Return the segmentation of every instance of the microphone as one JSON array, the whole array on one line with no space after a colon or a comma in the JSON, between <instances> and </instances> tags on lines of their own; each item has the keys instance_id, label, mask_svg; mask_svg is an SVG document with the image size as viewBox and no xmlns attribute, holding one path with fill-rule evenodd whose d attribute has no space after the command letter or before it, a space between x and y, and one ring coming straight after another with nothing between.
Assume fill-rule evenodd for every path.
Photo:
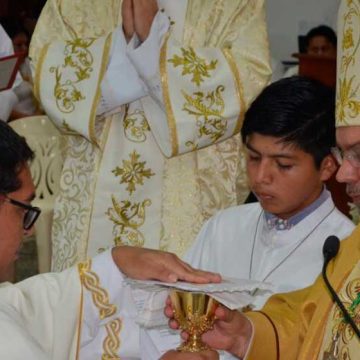
<instances>
[{"instance_id":1,"label":"microphone","mask_svg":"<svg viewBox=\"0 0 360 360\"><path fill-rule=\"evenodd\" d=\"M360 331L357 327L353 320L331 285L327 277L326 273L326 269L328 264L337 254L339 250L340 244L339 238L331 234L325 241L323 248L324 262L322 271L322 275L324 280L327 287L330 292L334 302L338 305L343 314L345 319L350 325L359 339L360 339Z\"/></svg>"}]
</instances>

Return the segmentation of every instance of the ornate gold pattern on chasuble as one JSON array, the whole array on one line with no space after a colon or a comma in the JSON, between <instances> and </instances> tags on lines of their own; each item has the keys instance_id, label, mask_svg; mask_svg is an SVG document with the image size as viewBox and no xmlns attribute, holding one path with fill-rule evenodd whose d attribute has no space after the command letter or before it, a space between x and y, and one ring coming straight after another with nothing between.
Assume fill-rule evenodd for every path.
<instances>
[{"instance_id":1,"label":"ornate gold pattern on chasuble","mask_svg":"<svg viewBox=\"0 0 360 360\"><path fill-rule=\"evenodd\" d=\"M117 167L111 172L117 177L121 177L120 184L128 184L126 189L130 195L136 190L136 185L144 185L144 178L150 179L149 178L155 175L149 168L145 169L146 161L139 161L140 155L135 150L129 155L130 159L128 160L123 160L123 167Z\"/></svg>"},{"instance_id":2,"label":"ornate gold pattern on chasuble","mask_svg":"<svg viewBox=\"0 0 360 360\"><path fill-rule=\"evenodd\" d=\"M144 225L146 217L146 207L151 206L151 200L147 199L141 202L132 202L128 200L117 201L114 195L112 198L112 202L113 206L107 210L106 214L114 224L113 233L115 235L114 242L115 245L129 245L140 247L144 246L145 238L143 234L139 229Z\"/></svg>"},{"instance_id":3,"label":"ornate gold pattern on chasuble","mask_svg":"<svg viewBox=\"0 0 360 360\"><path fill-rule=\"evenodd\" d=\"M81 82L90 78L90 75L93 70L93 56L89 50L95 39L77 39L73 40L67 41L64 50L64 56L65 56L63 65L49 68L50 72L55 74L55 81L54 96L56 100L56 104L59 111L65 113L72 113L75 109L76 103L85 99L84 96L77 86Z\"/></svg>"},{"instance_id":4,"label":"ornate gold pattern on chasuble","mask_svg":"<svg viewBox=\"0 0 360 360\"><path fill-rule=\"evenodd\" d=\"M198 171L198 181L200 186L201 192L202 213L205 220L214 215L218 210L237 205L244 202L248 194L247 177L246 172L242 171L245 165L241 163L245 161L245 156L241 149L241 142L240 137L233 137L217 144L211 148L203 149L199 150L198 157L200 165Z\"/></svg>"},{"instance_id":5,"label":"ornate gold pattern on chasuble","mask_svg":"<svg viewBox=\"0 0 360 360\"><path fill-rule=\"evenodd\" d=\"M117 308L115 305L109 303L109 296L106 290L101 287L99 278L95 272L91 271L91 259L86 261L78 264L78 270L80 277L81 283L87 290L91 292L92 298L95 305L98 309L100 318L101 319L111 316L116 312Z\"/></svg>"},{"instance_id":6,"label":"ornate gold pattern on chasuble","mask_svg":"<svg viewBox=\"0 0 360 360\"><path fill-rule=\"evenodd\" d=\"M57 271L63 270L86 258L86 249L84 248L87 242L87 225L91 210L91 195L94 184L93 178L97 160L97 149L85 139L79 136L65 136L67 142L66 151L66 158L63 169L60 182L60 190L55 204L52 231L52 235L53 247L52 270Z\"/></svg>"},{"instance_id":7,"label":"ornate gold pattern on chasuble","mask_svg":"<svg viewBox=\"0 0 360 360\"><path fill-rule=\"evenodd\" d=\"M150 130L150 128L145 115L144 111L137 109L135 111L126 114L123 121L125 137L130 141L137 143L145 142L147 138L147 134Z\"/></svg>"},{"instance_id":8,"label":"ornate gold pattern on chasuble","mask_svg":"<svg viewBox=\"0 0 360 360\"><path fill-rule=\"evenodd\" d=\"M354 303L359 297L360 291L360 278L356 278L348 283L344 291L339 295L344 305L348 310L351 316L355 323L359 328L360 324L360 302ZM337 306L333 316L334 327L333 328L333 333L339 333L344 344L348 344L355 335L350 325L344 319L341 311Z\"/></svg>"},{"instance_id":9,"label":"ornate gold pattern on chasuble","mask_svg":"<svg viewBox=\"0 0 360 360\"><path fill-rule=\"evenodd\" d=\"M348 8L343 17L343 26L342 33L344 34L341 45L342 47L342 56L340 60L340 65L339 69L337 94L336 109L337 115L336 113L337 123L347 124L346 117L353 118L357 117L360 113L359 89L360 85L357 74L349 75L355 63L355 57L360 45L360 7L359 2L349 1L347 2Z\"/></svg>"},{"instance_id":10,"label":"ornate gold pattern on chasuble","mask_svg":"<svg viewBox=\"0 0 360 360\"><path fill-rule=\"evenodd\" d=\"M122 327L122 323L120 319L115 319L106 324L105 327L107 335L103 343L103 354L101 358L103 360L117 360L121 358L117 355L119 351L121 342L120 341L119 335Z\"/></svg>"},{"instance_id":11,"label":"ornate gold pattern on chasuble","mask_svg":"<svg viewBox=\"0 0 360 360\"><path fill-rule=\"evenodd\" d=\"M206 94L200 91L192 94L191 96L184 91L181 91L186 101L182 109L194 117L197 125L198 131L197 136L199 140L204 137L209 137L212 142L214 143L222 137L227 129L227 119L223 116L225 107L225 103L222 94L225 88L220 84L215 91L211 91ZM188 141L186 146L190 146L193 148L197 148L197 144L192 141Z\"/></svg>"},{"instance_id":12,"label":"ornate gold pattern on chasuble","mask_svg":"<svg viewBox=\"0 0 360 360\"><path fill-rule=\"evenodd\" d=\"M334 305L329 319L329 323L326 328L331 334L325 334L331 338L326 337L325 348L322 359L325 360L355 360L354 354L358 354L359 341L349 323L346 322L341 311L338 306ZM356 325L359 329L360 325L360 277L358 277L360 263L358 263L349 277L344 287L340 292L339 297Z\"/></svg>"},{"instance_id":13,"label":"ornate gold pattern on chasuble","mask_svg":"<svg viewBox=\"0 0 360 360\"><path fill-rule=\"evenodd\" d=\"M195 83L198 87L204 81L204 77L210 78L210 71L216 69L217 64L218 60L211 60L208 64L205 59L198 56L197 55L192 47L182 48L181 47L182 57L175 54L168 62L172 63L175 68L178 66L182 66L182 75L185 76L190 74L192 75L191 82Z\"/></svg>"}]
</instances>

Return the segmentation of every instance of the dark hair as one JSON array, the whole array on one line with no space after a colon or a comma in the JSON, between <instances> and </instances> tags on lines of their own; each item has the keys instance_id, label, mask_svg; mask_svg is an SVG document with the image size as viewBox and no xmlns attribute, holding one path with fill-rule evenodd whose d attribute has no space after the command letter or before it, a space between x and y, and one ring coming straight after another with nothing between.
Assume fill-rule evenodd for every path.
<instances>
[{"instance_id":1,"label":"dark hair","mask_svg":"<svg viewBox=\"0 0 360 360\"><path fill-rule=\"evenodd\" d=\"M21 187L21 183L18 178L18 175L23 165L25 165L27 161L32 160L34 156L33 152L27 144L25 138L20 136L7 124L3 121L0 120L0 194L6 194L17 190Z\"/></svg>"},{"instance_id":2,"label":"dark hair","mask_svg":"<svg viewBox=\"0 0 360 360\"><path fill-rule=\"evenodd\" d=\"M335 146L335 92L330 88L314 80L298 76L293 76L273 83L264 89L260 95L255 99L246 113L241 133L244 144L247 140L247 137L253 133L257 133L263 135L277 137L282 141L296 146L309 154L313 157L316 167L319 168L322 161L330 152L332 146Z\"/></svg>"},{"instance_id":3,"label":"dark hair","mask_svg":"<svg viewBox=\"0 0 360 360\"><path fill-rule=\"evenodd\" d=\"M318 36L322 36L324 37L331 43L336 47L337 45L337 36L334 30L331 28L325 25L320 25L320 26L313 28L309 31L305 37L305 47L306 49L309 45L311 39Z\"/></svg>"}]
</instances>

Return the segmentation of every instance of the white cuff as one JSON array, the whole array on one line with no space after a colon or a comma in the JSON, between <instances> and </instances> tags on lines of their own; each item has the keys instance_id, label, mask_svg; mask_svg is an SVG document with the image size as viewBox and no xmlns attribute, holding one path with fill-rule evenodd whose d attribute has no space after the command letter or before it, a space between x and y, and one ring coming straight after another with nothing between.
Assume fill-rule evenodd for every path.
<instances>
[{"instance_id":1,"label":"white cuff","mask_svg":"<svg viewBox=\"0 0 360 360\"><path fill-rule=\"evenodd\" d=\"M136 70L128 58L126 53L127 47L125 37L121 28L117 28L114 32L109 62L107 70L101 84L102 97L97 110L97 114L102 114L117 108L122 105L132 102L146 95L146 88L138 75Z\"/></svg>"},{"instance_id":2,"label":"white cuff","mask_svg":"<svg viewBox=\"0 0 360 360\"><path fill-rule=\"evenodd\" d=\"M141 45L134 49L131 49L128 45L128 56L136 69L140 77L145 83L150 93L152 93L158 102L159 100L162 105L162 93L160 77L159 60L162 43L165 35L168 31L170 26L170 22L167 16L163 12L159 11L155 17L148 37Z\"/></svg>"}]
</instances>

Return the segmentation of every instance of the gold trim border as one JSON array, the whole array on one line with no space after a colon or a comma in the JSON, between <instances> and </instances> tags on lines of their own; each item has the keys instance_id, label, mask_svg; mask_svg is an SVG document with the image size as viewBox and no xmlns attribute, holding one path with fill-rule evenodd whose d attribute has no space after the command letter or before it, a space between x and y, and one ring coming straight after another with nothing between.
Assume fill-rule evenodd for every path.
<instances>
[{"instance_id":1,"label":"gold trim border","mask_svg":"<svg viewBox=\"0 0 360 360\"><path fill-rule=\"evenodd\" d=\"M95 162L94 166L93 173L98 174L101 165L102 160L110 129L113 115L104 119L104 121L101 138L99 142L97 141L96 134L95 126L96 114L96 110L101 94L100 88L100 84L104 76L111 46L112 36L111 33L105 42L104 50L98 83L97 93L96 93L91 112L89 124L89 135L92 142L98 146L93 149L94 154L93 154ZM98 175L97 175L95 179L92 184L93 188L90 192L91 208L89 214L87 226L87 234L84 246L86 257L88 253L89 241L92 228L92 219L94 210L94 206L96 190L98 182Z\"/></svg>"},{"instance_id":2,"label":"gold trim border","mask_svg":"<svg viewBox=\"0 0 360 360\"><path fill-rule=\"evenodd\" d=\"M102 320L115 314L117 310L116 305L109 303L109 295L107 291L100 286L100 280L97 274L91 270L92 261L90 259L86 261L78 264L78 271L82 285L91 293L94 304L98 308L99 312L99 316L101 320Z\"/></svg>"},{"instance_id":3,"label":"gold trim border","mask_svg":"<svg viewBox=\"0 0 360 360\"><path fill-rule=\"evenodd\" d=\"M78 327L76 351L76 360L78 360L80 356L81 341L81 337L83 320L83 309L84 297L83 288L81 285L80 289L80 293L79 312ZM80 283L81 281L81 276L80 278ZM80 277L80 273L79 271L79 275Z\"/></svg>"},{"instance_id":4,"label":"gold trim border","mask_svg":"<svg viewBox=\"0 0 360 360\"><path fill-rule=\"evenodd\" d=\"M93 173L98 174L100 169L104 154L105 148L105 144L107 143L113 117L117 115L114 114L104 119L104 123L102 133L100 148L93 148L94 153L94 157L96 162L94 165ZM92 229L92 223L93 225L92 219L94 211L94 206L99 176L97 174L95 179L92 184L93 186L93 190L94 191L90 192L91 208L89 214L87 226L87 232L86 241L84 247L86 256L88 256L89 239Z\"/></svg>"},{"instance_id":5,"label":"gold trim border","mask_svg":"<svg viewBox=\"0 0 360 360\"><path fill-rule=\"evenodd\" d=\"M244 91L239 72L235 61L231 52L231 48L224 48L223 47L222 52L226 59L233 74L235 80L235 84L237 96L239 100L239 115L234 129L233 134L234 135L240 132L244 120L245 112L245 107L246 107L244 99Z\"/></svg>"},{"instance_id":6,"label":"gold trim border","mask_svg":"<svg viewBox=\"0 0 360 360\"><path fill-rule=\"evenodd\" d=\"M174 156L178 154L179 150L178 137L175 118L172 107L170 97L168 82L168 75L166 67L167 44L169 37L169 33L168 33L161 48L160 53L160 74L163 92L164 101L167 118L169 128L171 143L172 152L170 156Z\"/></svg>"},{"instance_id":7,"label":"gold trim border","mask_svg":"<svg viewBox=\"0 0 360 360\"><path fill-rule=\"evenodd\" d=\"M105 39L104 51L101 62L100 72L98 80L96 93L93 102L91 109L90 115L89 128L89 136L91 141L100 147L100 145L97 140L95 127L96 117L96 110L98 106L101 95L101 83L105 74L111 46L112 38L112 34L109 34L106 40Z\"/></svg>"},{"instance_id":8,"label":"gold trim border","mask_svg":"<svg viewBox=\"0 0 360 360\"><path fill-rule=\"evenodd\" d=\"M105 325L105 327L107 334L103 342L103 354L101 358L103 360L110 360L121 359L118 355L121 343L119 336L122 328L122 322L120 318L116 318Z\"/></svg>"},{"instance_id":9,"label":"gold trim border","mask_svg":"<svg viewBox=\"0 0 360 360\"><path fill-rule=\"evenodd\" d=\"M41 105L40 92L40 85L41 75L43 64L45 60L45 58L48 52L49 46L50 48L50 43L43 47L40 53L38 61L36 66L34 84L34 95L37 100Z\"/></svg>"}]
</instances>

